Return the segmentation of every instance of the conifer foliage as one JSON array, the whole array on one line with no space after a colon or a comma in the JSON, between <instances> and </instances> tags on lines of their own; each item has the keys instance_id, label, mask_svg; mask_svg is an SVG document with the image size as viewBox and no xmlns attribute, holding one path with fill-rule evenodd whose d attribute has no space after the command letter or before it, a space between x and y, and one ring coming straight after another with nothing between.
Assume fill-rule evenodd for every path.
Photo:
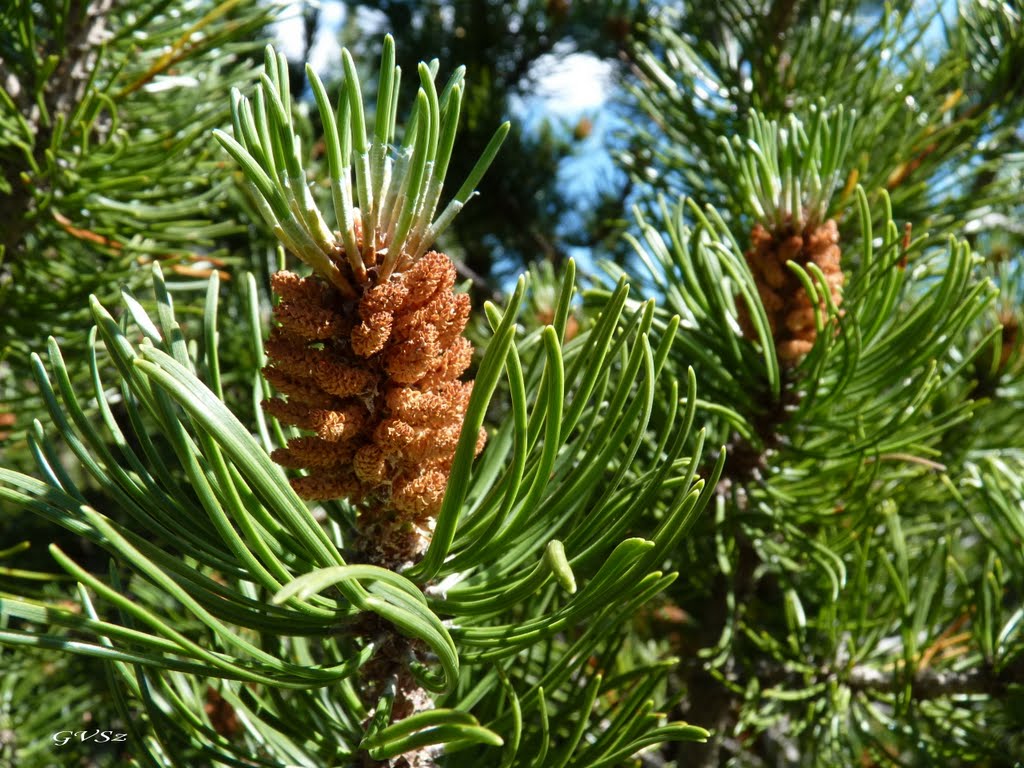
<instances>
[{"instance_id":1,"label":"conifer foliage","mask_svg":"<svg viewBox=\"0 0 1024 768\"><path fill-rule=\"evenodd\" d=\"M641 233L633 241L651 286L683 320L669 364L695 366L703 400L702 422L730 450L713 515L703 519L683 550L693 572L715 551L719 568L672 593L674 606L693 619L668 646L699 649L678 671L690 714L702 713L715 735L708 745L669 752L685 765L1000 764L1020 751L1022 568L1021 552L991 545L993 532L1020 525L1024 499L1005 489L1016 484L1022 445L1005 434L991 441L988 418L1020 418L1020 389L1006 368L994 390L976 366L993 371L1003 336L996 294L1017 295L1003 259L1019 265L1020 241L1001 225L1022 212L1017 158L1024 45L1019 9L1004 3L963 3L953 10L898 3L883 8L811 3L772 3L755 11L745 3L698 4L666 9L648 44L636 46L637 100L651 120L637 125L651 147L628 161L657 167L656 184L636 211ZM1003 168L967 162L981 144L1003 159Z\"/></svg>"},{"instance_id":2,"label":"conifer foliage","mask_svg":"<svg viewBox=\"0 0 1024 768\"><path fill-rule=\"evenodd\" d=\"M254 209L310 274L277 271L271 282L279 302L264 346L256 280L245 280L248 311L231 327L269 359L250 368L256 391L251 414L235 414L223 401L228 371L220 357L219 276L212 274L198 325L181 317L159 264L150 269L151 301L123 288L118 316L93 297L88 345L89 386L81 393L56 338L31 363L52 429L39 422L29 437L40 478L0 468L0 498L71 532L110 557L107 574L94 573L56 543L49 553L78 585L75 602L60 604L44 595L2 595L5 647L58 649L101 661L106 671L115 715L132 739L132 759L152 764L358 765L423 766L450 763L613 765L661 742L707 738L705 729L666 717L666 676L673 663L634 643L628 619L677 577L663 567L709 499L724 458L720 452L706 480L697 473L699 451L687 450L695 406L695 381L686 377L687 405L669 420L650 421L672 335L652 347L653 301L627 311L628 284L620 282L601 316L566 339L576 287L571 263L556 287L552 322L526 332L516 321L530 282L524 275L502 308L486 305L487 333L472 388L459 381L472 348L463 335L469 301L454 291L453 265L429 246L469 198L506 132L505 126L435 220L459 114L461 69L438 94L433 65L418 68L422 86L402 144L390 154L396 100L378 95L374 141L365 141L362 92L349 61L338 120L312 77L327 135L333 227L310 194L284 85L284 61L270 49L254 100L232 95L233 135L216 134L239 166ZM501 379L507 420L481 432ZM650 531L641 521L652 506L664 512ZM648 440L663 447L658 457L637 458ZM289 481L279 463L310 471ZM296 491L325 503L309 508ZM116 412L105 392L120 391ZM91 504L84 487L108 502Z\"/></svg>"},{"instance_id":3,"label":"conifer foliage","mask_svg":"<svg viewBox=\"0 0 1024 768\"><path fill-rule=\"evenodd\" d=\"M25 433L42 406L33 390L22 384L31 377L26 364L37 340L49 334L69 338L68 355L77 356L84 347L89 294L112 299L119 283L136 280L138 263L160 260L181 283L207 277L211 270L249 261L233 238L246 230L229 200L235 183L215 170L220 161L207 138L211 129L226 125L228 89L252 70L252 57L262 46L248 41L261 35L272 15L271 8L248 2L140 0L136 2L34 2L15 0L0 7L0 349L2 413L8 414L17 435Z\"/></svg>"},{"instance_id":4,"label":"conifer foliage","mask_svg":"<svg viewBox=\"0 0 1024 768\"><path fill-rule=\"evenodd\" d=\"M917 3L775 2L442 3L382 39L378 64L343 49L331 73L297 69L262 39L273 8L244 0L10 4L0 14L0 298L0 534L0 764L28 768L79 765L414 768L1009 765L1024 753L1024 448L1019 427L1024 394L1023 219L1024 24L1014 3L971 2L930 12ZM525 183L482 183L498 168L538 171L527 141L480 104L513 103L492 74L520 83L528 50L554 51L560 31L600 13L629 72L621 90L621 161L630 207L594 224L593 245L622 230L629 257L610 247L589 276L554 254L483 303L470 294L459 252L481 258L537 199L507 220L487 189L534 195ZM402 41L491 29L503 13L542 36L516 59L468 71ZM521 226L510 252L545 238ZM473 225L448 239L469 205ZM466 121L477 152L459 143ZM350 13L348 35L369 17Z\"/></svg>"}]
</instances>

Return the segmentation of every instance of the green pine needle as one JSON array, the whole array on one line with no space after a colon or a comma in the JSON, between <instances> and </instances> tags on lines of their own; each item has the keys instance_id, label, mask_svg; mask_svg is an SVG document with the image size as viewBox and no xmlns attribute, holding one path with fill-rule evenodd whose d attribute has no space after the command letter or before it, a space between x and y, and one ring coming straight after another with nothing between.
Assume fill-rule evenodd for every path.
<instances>
[{"instance_id":1,"label":"green pine needle","mask_svg":"<svg viewBox=\"0 0 1024 768\"><path fill-rule=\"evenodd\" d=\"M402 147L392 147L400 70L395 66L394 39L385 37L378 88L376 118L368 135L363 97L355 64L348 49L342 53L345 78L337 112L332 108L322 82L307 65L307 72L323 124L336 230L331 230L309 191L298 141L293 128L286 78L281 58L269 45L265 53L266 66L256 90L255 103L234 94L231 105L235 138L218 131L213 134L240 166L264 218L286 248L348 295L356 295L356 286L366 282L369 268L379 267L379 279L386 280L394 271L408 268L436 241L471 197L509 130L508 122L499 127L477 164L441 214L435 218L456 136L465 71L458 69L439 97L434 81L438 66L419 65L420 87ZM348 265L349 278L338 269L338 262Z\"/></svg>"}]
</instances>

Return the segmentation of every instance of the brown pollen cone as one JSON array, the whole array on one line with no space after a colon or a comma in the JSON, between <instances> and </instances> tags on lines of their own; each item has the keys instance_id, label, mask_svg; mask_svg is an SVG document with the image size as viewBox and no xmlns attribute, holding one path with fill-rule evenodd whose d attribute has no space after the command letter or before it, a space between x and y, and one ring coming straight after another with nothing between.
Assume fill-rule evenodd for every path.
<instances>
[{"instance_id":1,"label":"brown pollen cone","mask_svg":"<svg viewBox=\"0 0 1024 768\"><path fill-rule=\"evenodd\" d=\"M824 275L834 304L838 307L841 303L845 277L841 267L838 229L834 220L830 219L818 226L807 225L802 232L794 232L791 227L772 233L757 223L751 233L751 246L745 254L766 313L780 363L794 366L812 349L817 337L812 301L798 277L786 267L787 260L805 267L812 263L818 266ZM738 300L738 318L745 337L756 340L756 332L745 303ZM819 301L821 312L826 311L826 302L823 296Z\"/></svg>"},{"instance_id":2,"label":"brown pollen cone","mask_svg":"<svg viewBox=\"0 0 1024 768\"><path fill-rule=\"evenodd\" d=\"M368 560L391 567L416 558L426 549L444 495L473 384L459 379L471 362L472 344L462 336L470 308L469 296L454 293L455 267L446 255L430 251L407 270L379 283L373 270L359 297L351 300L317 276L302 277L284 270L273 275L270 286L281 299L272 312L277 323L265 344L269 363L262 372L281 395L262 402L264 410L282 422L313 433L290 441L271 456L281 466L309 471L290 482L303 499L322 500L345 497L360 507L362 546ZM486 434L480 430L475 453L482 451Z\"/></svg>"}]
</instances>

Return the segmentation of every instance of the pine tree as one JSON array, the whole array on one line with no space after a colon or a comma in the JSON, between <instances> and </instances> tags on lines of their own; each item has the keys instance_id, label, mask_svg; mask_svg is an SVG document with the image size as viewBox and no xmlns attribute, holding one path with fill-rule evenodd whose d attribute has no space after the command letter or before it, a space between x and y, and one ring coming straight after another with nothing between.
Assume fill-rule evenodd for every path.
<instances>
[{"instance_id":1,"label":"pine tree","mask_svg":"<svg viewBox=\"0 0 1024 768\"><path fill-rule=\"evenodd\" d=\"M160 260L174 279L170 287L201 307L205 278L216 268L228 282L231 268L250 263L248 229L237 209L240 199L232 179L217 171L223 161L208 141L208 131L229 121L228 91L238 78L248 77L262 45L254 43L272 16L270 9L246 2L15 2L0 6L0 467L29 469L34 464L26 437L36 418L46 419L46 406L33 382L30 353L44 348L47 334L62 340L76 387L89 381L88 296L93 293L107 302L117 297L119 284L138 285L148 263ZM50 764L54 756L46 728L65 717L76 724L113 719L110 700L93 681L104 678L104 666L50 651L16 652L0 650L5 687L0 716L0 763L14 760ZM5 567L0 573L0 589L64 602L74 597L44 549L55 537L93 569L105 567L106 559L73 534L61 536L34 515L0 501L0 557ZM124 746L107 744L102 750L112 754Z\"/></svg>"},{"instance_id":2,"label":"pine tree","mask_svg":"<svg viewBox=\"0 0 1024 768\"><path fill-rule=\"evenodd\" d=\"M471 387L459 380L473 348L461 335L470 303L453 289L454 271L447 257L427 249L469 199L508 130L506 125L436 218L459 118L464 74L459 69L442 89L434 84L436 69L421 63L416 104L402 134L397 127L399 73L390 40L385 47L370 131L355 65L345 53L345 80L337 106L310 71L325 138L333 229L306 182L284 60L269 49L253 96L232 95L232 132L215 134L242 170L254 209L309 274L275 273L274 328L265 340L269 364L256 370L255 436L225 404L219 355L218 275L212 275L201 320L178 319L159 264L152 265L153 313L125 289L120 322L94 297L88 349L98 421L90 420L56 339L33 362L36 380L65 448L81 464L117 515L93 508L42 426L29 435L43 480L2 469L3 497L94 543L113 557L107 575L92 573L54 544L49 552L79 585L80 611L27 597L3 597L7 645L63 648L107 662L113 699L136 750L158 763L353 764L430 765L443 755L477 764L498 747L504 763L543 761L612 765L651 744L706 737L703 728L667 720L653 703L664 698L669 663L632 642L627 618L676 577L659 568L709 498L712 487L696 476L697 457L683 453L695 399L678 422L649 423L670 338L651 348L652 302L625 314L625 281L599 320L565 340L575 281L571 266L560 282L552 322L525 335L515 325L529 282L523 277L503 309L486 308L491 329ZM259 288L249 278L249 320L233 327L263 355ZM509 417L488 436L480 429L500 378L508 381ZM645 538L630 535L651 503L665 506L665 519ZM662 442L671 458L638 463L635 456L645 438ZM113 412L104 393L112 385L121 392L124 415ZM277 464L311 471L289 481ZM60 628L90 638L72 642ZM312 510L298 495L324 503Z\"/></svg>"},{"instance_id":3,"label":"pine tree","mask_svg":"<svg viewBox=\"0 0 1024 768\"><path fill-rule=\"evenodd\" d=\"M1015 154L1020 142L1024 47L1020 11L1010 4L964 3L951 21L914 4L725 3L664 10L650 27L651 43L636 48L636 97L652 120L639 126L651 149L628 159L632 168L656 167L657 179L637 212L636 248L652 291L664 297L663 312L683 318L668 365L695 367L703 404L697 419L729 453L714 510L686 541L683 572L706 572L671 589L673 604L689 618L672 647L692 651L678 671L689 714L716 733L710 745L672 753L686 765L826 764L1003 765L1024 754L1021 740L1021 515L1019 438L992 428L993 421L1020 421L1019 263L1020 170Z\"/></svg>"},{"instance_id":4,"label":"pine tree","mask_svg":"<svg viewBox=\"0 0 1024 768\"><path fill-rule=\"evenodd\" d=\"M4 341L18 420L0 471L1 531L0 608L0 758L14 765L509 766L1012 765L1024 752L1024 453L1020 433L1023 362L1020 244L1024 28L1013 4L965 3L946 19L910 4L723 1L685 4L440 4L377 45L362 40L325 74L240 42L267 17L245 3L182 5L195 19L184 37L167 2L123 12L14 4L4 54L4 153L7 295ZM599 275L578 276L574 262L549 258L493 303L476 300L449 257L508 236L499 189L530 139L507 146L510 127L479 103L501 104L505 91L489 73L529 61L564 33L584 47L619 46L630 68L620 97L634 116L621 142L632 210L594 216L592 244L630 221ZM481 47L455 35L446 9L478 20L477 32L532 21L541 35L476 76L455 57ZM113 73L81 85L67 65L99 59L96 35L108 28ZM181 153L154 154L146 130L177 138ZM171 40L152 61L132 61L133 44ZM125 733L123 742L82 741L82 727ZM177 96L157 114L158 75ZM604 13L596 43L577 22ZM156 257L185 251L206 271ZM194 77L202 91L174 91L177 77ZM465 207L473 224L446 238ZM190 98L209 119L187 122ZM409 9L383 2L392 20Z\"/></svg>"}]
</instances>

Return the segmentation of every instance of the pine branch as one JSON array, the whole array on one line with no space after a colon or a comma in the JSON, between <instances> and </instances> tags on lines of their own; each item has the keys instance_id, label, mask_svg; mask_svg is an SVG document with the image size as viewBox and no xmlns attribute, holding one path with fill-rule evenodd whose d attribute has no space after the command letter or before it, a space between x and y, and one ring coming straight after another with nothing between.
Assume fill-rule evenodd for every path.
<instances>
[{"instance_id":1,"label":"pine branch","mask_svg":"<svg viewBox=\"0 0 1024 768\"><path fill-rule=\"evenodd\" d=\"M712 768L721 764L721 751L728 746L745 697L731 689L705 665L699 662L690 666L686 681L687 699L699 708L699 719L713 734L707 743L681 743L677 748L681 764L701 768ZM779 429L789 417L786 404L793 401L792 382L783 382L783 397L769 404L753 422L756 439L749 439L735 433L727 449L728 458L717 491L718 496L741 511L746 508L749 501L745 488L749 483L763 480L769 464L767 456L783 442ZM731 579L719 573L716 585L710 591L710 604L702 615L703 628L697 641L698 647L709 648L714 646L728 626L736 626L740 618L740 609L753 594L757 585L756 573L761 560L747 537L738 530L734 533L738 546L737 563ZM735 677L737 657L732 651L720 670L728 678Z\"/></svg>"},{"instance_id":2,"label":"pine branch","mask_svg":"<svg viewBox=\"0 0 1024 768\"><path fill-rule=\"evenodd\" d=\"M31 212L33 197L31 184L46 183L43 179L23 180L33 166L43 167L46 152L50 147L53 128L58 115L70 115L85 95L88 81L97 56L97 49L106 37L106 17L113 4L113 0L98 0L92 3L76 0L69 5L65 21L71 20L64 40L52 40L43 53L36 54L41 61L51 56L59 56L59 61L53 74L43 88L44 110L40 110L33 97L32 84L24 81L30 73L23 73L21 78L0 59L0 86L4 87L21 110L27 124L34 135L32 159L23 155L21 162L10 162L4 170L5 180L12 192L0 199L0 219L9 225L0 247L0 254L11 254L16 251L23 237L33 224L34 216Z\"/></svg>"},{"instance_id":3,"label":"pine branch","mask_svg":"<svg viewBox=\"0 0 1024 768\"><path fill-rule=\"evenodd\" d=\"M722 764L722 751L727 746L741 710L744 699L743 695L731 689L704 664L695 659L697 663L690 665L686 681L687 699L692 707L699 708L692 714L693 720L698 720L713 733L707 743L682 743L678 745L677 754L680 764L697 768L713 768ZM697 642L704 648L711 648L718 642L727 626L735 626L739 619L740 609L752 595L756 586L755 574L759 561L756 551L745 538L740 538L737 561L731 580L726 574L719 574L712 589L708 614ZM728 680L738 676L737 655L732 652L720 668ZM743 477L747 467L733 465L732 478ZM724 485L720 482L719 495ZM731 463L727 462L725 475Z\"/></svg>"},{"instance_id":4,"label":"pine branch","mask_svg":"<svg viewBox=\"0 0 1024 768\"><path fill-rule=\"evenodd\" d=\"M1011 686L1024 684L1024 666L1008 667L998 672L988 665L958 671L950 671L928 668L917 671L910 682L911 695L916 701L964 695L1004 696ZM905 688L904 680L867 665L856 665L843 676L843 681L854 691L870 693L897 693Z\"/></svg>"}]
</instances>

